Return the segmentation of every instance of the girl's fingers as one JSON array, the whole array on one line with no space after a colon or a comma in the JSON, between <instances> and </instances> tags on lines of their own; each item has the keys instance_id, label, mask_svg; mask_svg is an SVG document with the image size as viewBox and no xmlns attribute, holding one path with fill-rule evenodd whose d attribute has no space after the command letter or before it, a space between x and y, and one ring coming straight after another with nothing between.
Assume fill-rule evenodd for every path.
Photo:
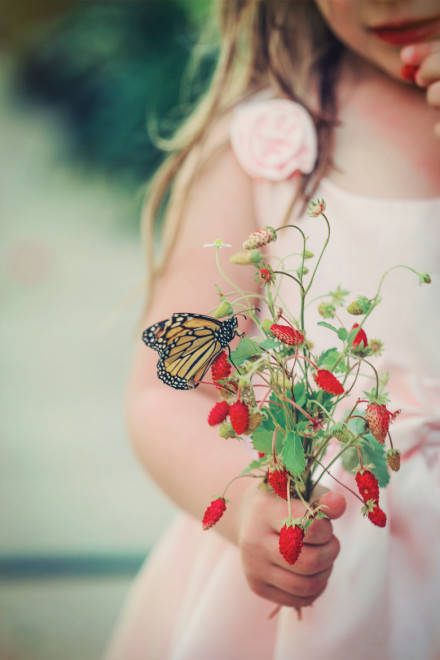
<instances>
[{"instance_id":1,"label":"girl's fingers","mask_svg":"<svg viewBox=\"0 0 440 660\"><path fill-rule=\"evenodd\" d=\"M346 508L346 499L341 493L334 491L327 491L322 494L318 492L318 488L313 491L312 496L313 504L319 504L323 505L322 511L327 515L329 519L335 519L340 517L344 512Z\"/></svg>"},{"instance_id":2,"label":"girl's fingers","mask_svg":"<svg viewBox=\"0 0 440 660\"><path fill-rule=\"evenodd\" d=\"M415 82L419 85L424 87L436 81L440 80L440 49L439 52L433 53L424 59L418 69L415 75Z\"/></svg>"},{"instance_id":3,"label":"girl's fingers","mask_svg":"<svg viewBox=\"0 0 440 660\"><path fill-rule=\"evenodd\" d=\"M253 591L261 597L283 606L299 608L310 606L322 592L325 588L325 585L319 594L307 597L296 596L275 587L270 584L265 584Z\"/></svg>"},{"instance_id":4,"label":"girl's fingers","mask_svg":"<svg viewBox=\"0 0 440 660\"><path fill-rule=\"evenodd\" d=\"M440 40L435 40L406 46L400 51L401 59L404 64L415 66L420 66L423 59L432 54L440 51Z\"/></svg>"},{"instance_id":5,"label":"girl's fingers","mask_svg":"<svg viewBox=\"0 0 440 660\"><path fill-rule=\"evenodd\" d=\"M304 598L317 597L325 588L332 571L331 567L311 577L307 577L290 573L275 565L268 575L268 583L272 586L292 596Z\"/></svg>"},{"instance_id":6,"label":"girl's fingers","mask_svg":"<svg viewBox=\"0 0 440 660\"><path fill-rule=\"evenodd\" d=\"M440 80L429 86L426 96L428 104L436 108L440 108Z\"/></svg>"}]
</instances>

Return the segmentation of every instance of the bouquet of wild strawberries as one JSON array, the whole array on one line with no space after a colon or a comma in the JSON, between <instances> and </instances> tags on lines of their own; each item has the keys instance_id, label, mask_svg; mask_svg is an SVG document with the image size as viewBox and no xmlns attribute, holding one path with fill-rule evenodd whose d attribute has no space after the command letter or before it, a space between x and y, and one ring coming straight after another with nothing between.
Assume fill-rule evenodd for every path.
<instances>
[{"instance_id":1,"label":"bouquet of wild strawberries","mask_svg":"<svg viewBox=\"0 0 440 660\"><path fill-rule=\"evenodd\" d=\"M379 503L379 489L386 486L390 478L389 470L400 470L400 452L393 446L389 430L390 424L399 412L388 410L387 374L380 375L374 365L374 357L381 353L383 344L377 339L368 339L363 325L380 301L381 288L386 275L395 268L407 268L418 276L421 283L430 283L430 276L407 266L394 266L383 274L373 297L359 296L346 306L348 292L339 287L319 302L320 325L328 329L337 344L316 355L308 339L304 321L305 304L330 237L330 225L325 213L325 203L320 199L309 206L309 215L325 222L329 233L316 260L307 248L307 239L301 228L295 225L284 225L277 229L267 227L251 235L243 244L243 250L230 258L232 262L255 267L257 280L262 283L261 301L269 317L261 319L251 304L256 295L242 291L223 273L219 259L219 249L225 245L217 239L214 244L219 272L234 291L224 295L219 289L220 303L211 317L181 314L145 330L144 341L159 352L158 375L168 384L183 390L196 386L201 380L190 383L176 376L178 364L169 357L176 352L177 327L185 325L184 346L190 345L189 333L195 342L196 328L214 322L220 330L210 329L212 341L219 346L214 359L200 373L204 374L209 367L220 398L208 415L208 425L219 427L220 436L225 438L249 436L258 455L239 476L251 476L261 479L261 485L287 501L288 515L280 531L279 550L288 564L293 564L300 554L306 530L315 518L326 517L322 507L309 504L312 492L326 472L332 476L332 465L341 457L343 466L352 474L359 493L344 484L363 503L362 512L374 525L385 527L386 516ZM281 230L294 230L302 236L302 248L297 269L293 272L271 266L259 248L276 241ZM299 319L279 307L279 286L284 277L296 282L300 299ZM242 337L235 350L228 356L225 349L236 332L236 315L246 309L260 332L258 337ZM358 396L354 405L341 416L341 402L354 392L359 378L366 371L371 374L374 384L371 390ZM215 498L204 512L203 529L211 528L226 511L226 487L221 497ZM300 518L291 518L291 498L299 498L305 504L305 514ZM338 306L343 307L359 321L346 328L338 316ZM334 438L338 444L338 451L326 460L327 449ZM166 348L166 328L173 338L171 348ZM183 351L181 360L188 364L188 354Z\"/></svg>"}]
</instances>

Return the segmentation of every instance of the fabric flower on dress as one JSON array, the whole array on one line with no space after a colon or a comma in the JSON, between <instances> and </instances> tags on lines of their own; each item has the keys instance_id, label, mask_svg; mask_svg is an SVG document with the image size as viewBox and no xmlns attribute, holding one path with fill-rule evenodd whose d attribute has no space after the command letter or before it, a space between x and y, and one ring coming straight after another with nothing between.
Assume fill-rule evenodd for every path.
<instances>
[{"instance_id":1,"label":"fabric flower on dress","mask_svg":"<svg viewBox=\"0 0 440 660\"><path fill-rule=\"evenodd\" d=\"M273 181L283 181L299 171L308 174L313 170L317 155L317 140L315 127L309 113L298 103L285 99L272 99L264 101L248 103L237 108L231 126L231 142L238 160L246 172L252 177L263 178Z\"/></svg>"}]
</instances>

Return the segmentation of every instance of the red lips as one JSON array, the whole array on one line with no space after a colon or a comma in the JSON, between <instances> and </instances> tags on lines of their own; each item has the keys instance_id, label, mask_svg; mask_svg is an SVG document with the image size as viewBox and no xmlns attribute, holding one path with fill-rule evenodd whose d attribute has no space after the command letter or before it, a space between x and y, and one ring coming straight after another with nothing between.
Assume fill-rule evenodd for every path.
<instances>
[{"instance_id":1,"label":"red lips","mask_svg":"<svg viewBox=\"0 0 440 660\"><path fill-rule=\"evenodd\" d=\"M370 28L373 33L380 39L393 45L402 46L417 42L426 40L435 35L436 32L440 31L440 18L435 18L422 21L403 21Z\"/></svg>"}]
</instances>

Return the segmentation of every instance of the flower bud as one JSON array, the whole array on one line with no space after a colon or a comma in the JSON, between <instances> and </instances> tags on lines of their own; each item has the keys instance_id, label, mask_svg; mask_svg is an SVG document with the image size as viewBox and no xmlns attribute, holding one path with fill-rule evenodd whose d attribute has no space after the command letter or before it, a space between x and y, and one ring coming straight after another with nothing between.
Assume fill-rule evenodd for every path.
<instances>
[{"instance_id":1,"label":"flower bud","mask_svg":"<svg viewBox=\"0 0 440 660\"><path fill-rule=\"evenodd\" d=\"M261 253L257 248L252 250L244 250L233 254L230 258L230 262L236 264L241 265L245 265L252 264L257 265L262 257Z\"/></svg>"},{"instance_id":2,"label":"flower bud","mask_svg":"<svg viewBox=\"0 0 440 660\"><path fill-rule=\"evenodd\" d=\"M308 215L314 217L316 217L320 215L325 211L326 207L325 201L322 199L320 200L314 200L310 202L308 209Z\"/></svg>"},{"instance_id":3,"label":"flower bud","mask_svg":"<svg viewBox=\"0 0 440 660\"><path fill-rule=\"evenodd\" d=\"M277 237L276 230L270 226L266 226L266 227L253 233L243 242L242 247L245 250L252 250L263 246L275 241Z\"/></svg>"},{"instance_id":4,"label":"flower bud","mask_svg":"<svg viewBox=\"0 0 440 660\"><path fill-rule=\"evenodd\" d=\"M214 312L213 315L214 318L220 318L228 316L232 316L234 312L233 308L231 304L228 300L224 299L223 299L218 306Z\"/></svg>"}]
</instances>

